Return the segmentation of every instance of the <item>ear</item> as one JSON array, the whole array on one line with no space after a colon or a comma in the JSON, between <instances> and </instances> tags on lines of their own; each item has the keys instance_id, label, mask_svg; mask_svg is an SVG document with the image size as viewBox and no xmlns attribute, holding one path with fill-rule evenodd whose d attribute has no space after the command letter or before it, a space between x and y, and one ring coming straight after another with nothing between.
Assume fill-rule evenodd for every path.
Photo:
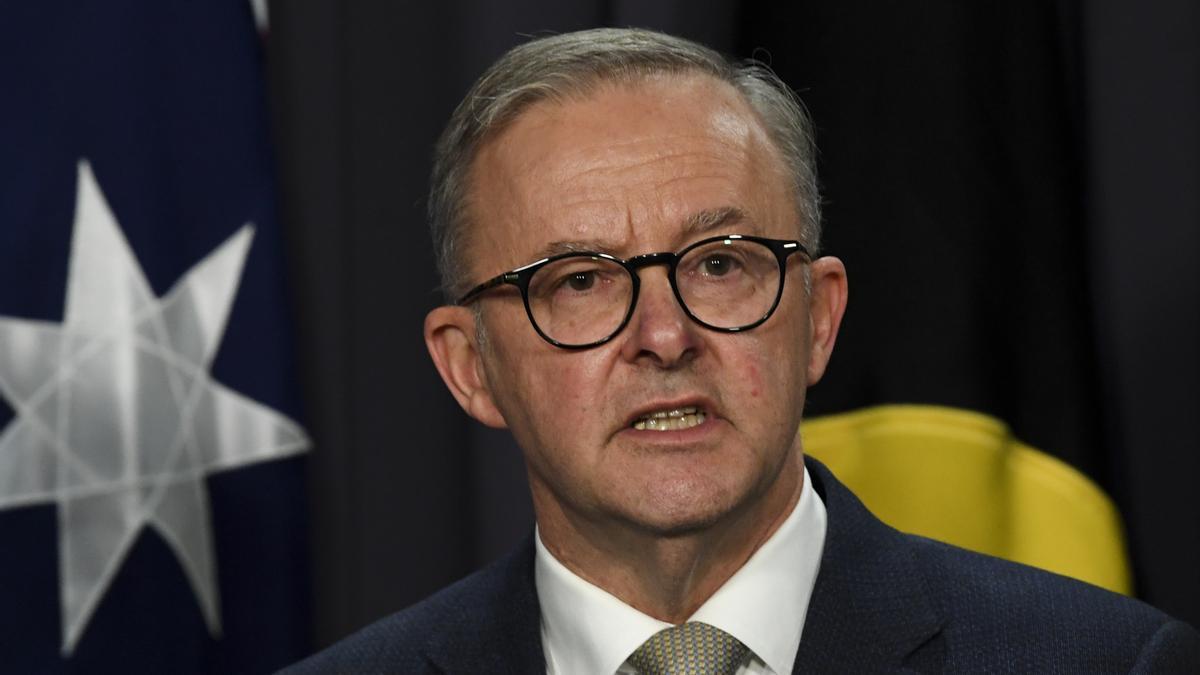
<instances>
[{"instance_id":1,"label":"ear","mask_svg":"<svg viewBox=\"0 0 1200 675\"><path fill-rule=\"evenodd\" d=\"M470 416L490 427L505 428L507 424L495 403L488 385L476 339L475 314L470 308L456 306L440 306L429 312L424 322L424 336L427 348L442 379L460 405Z\"/></svg>"},{"instance_id":2,"label":"ear","mask_svg":"<svg viewBox=\"0 0 1200 675\"><path fill-rule=\"evenodd\" d=\"M811 343L807 373L809 385L817 383L823 375L832 353L847 302L848 288L846 272L843 263L835 257L826 256L818 259L811 264L811 295L809 300L810 332Z\"/></svg>"}]
</instances>

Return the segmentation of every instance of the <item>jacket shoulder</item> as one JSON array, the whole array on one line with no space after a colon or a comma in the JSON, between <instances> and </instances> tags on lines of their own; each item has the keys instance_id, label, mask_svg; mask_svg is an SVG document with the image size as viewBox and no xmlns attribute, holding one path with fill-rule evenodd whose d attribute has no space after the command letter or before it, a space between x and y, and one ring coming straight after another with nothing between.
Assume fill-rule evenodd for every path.
<instances>
[{"instance_id":1,"label":"jacket shoulder","mask_svg":"<svg viewBox=\"0 0 1200 675\"><path fill-rule=\"evenodd\" d=\"M1013 672L1131 672L1158 663L1147 672L1166 672L1157 665L1178 664L1200 670L1200 635L1189 626L1144 603L1068 577L973 552L917 536L906 535L922 567L928 592L944 621L942 637L951 670L966 672L1005 662Z\"/></svg>"},{"instance_id":2,"label":"jacket shoulder","mask_svg":"<svg viewBox=\"0 0 1200 675\"><path fill-rule=\"evenodd\" d=\"M532 543L410 607L375 622L303 661L280 672L290 675L317 673L421 673L443 672L447 665L441 657L478 666L492 672L506 672L505 656L513 652L541 650L538 629L540 618L536 610L537 601L532 582Z\"/></svg>"}]
</instances>

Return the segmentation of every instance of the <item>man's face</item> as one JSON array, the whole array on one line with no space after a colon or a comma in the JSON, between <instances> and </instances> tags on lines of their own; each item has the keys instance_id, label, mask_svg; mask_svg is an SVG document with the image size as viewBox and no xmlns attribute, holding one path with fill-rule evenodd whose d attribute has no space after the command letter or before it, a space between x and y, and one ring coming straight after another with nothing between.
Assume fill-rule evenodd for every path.
<instances>
[{"instance_id":1,"label":"man's face","mask_svg":"<svg viewBox=\"0 0 1200 675\"><path fill-rule=\"evenodd\" d=\"M474 348L478 392L459 401L484 423L509 426L525 453L539 519L551 512L573 520L664 534L690 532L798 490L801 465L798 430L807 382L820 376L827 350L810 359L812 327L803 280L806 260L792 255L780 305L768 322L746 333L717 333L695 324L685 314L670 289L666 267L643 268L636 309L626 328L607 344L578 352L552 347L533 331L515 286L500 287L480 299L487 340L482 347L462 331ZM653 78L638 84L606 84L577 101L536 103L480 150L471 173L469 276L474 283L566 248L600 251L626 258L649 252L676 251L703 237L733 233L797 240L801 231L786 172L760 123L732 88L705 76ZM663 432L633 427L645 415L689 408L704 412L702 424ZM698 215L733 210L745 215L703 228L694 225Z\"/></svg>"}]
</instances>

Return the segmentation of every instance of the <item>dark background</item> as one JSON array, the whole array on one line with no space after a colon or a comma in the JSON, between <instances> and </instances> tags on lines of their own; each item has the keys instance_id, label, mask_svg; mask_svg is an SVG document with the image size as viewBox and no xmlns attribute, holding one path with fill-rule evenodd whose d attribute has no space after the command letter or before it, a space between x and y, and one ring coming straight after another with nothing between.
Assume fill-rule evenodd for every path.
<instances>
[{"instance_id":1,"label":"dark background","mask_svg":"<svg viewBox=\"0 0 1200 675\"><path fill-rule=\"evenodd\" d=\"M884 402L937 403L979 409L1008 421L1020 438L1075 465L1113 495L1125 517L1140 597L1200 625L1200 459L1197 452L1198 251L1200 12L1193 1L1002 2L822 0L799 2L443 1L432 3L349 0L335 3L272 3L268 57L283 219L289 251L307 424L316 442L310 464L316 630L319 645L409 604L501 554L533 524L519 454L509 438L468 420L445 390L425 353L421 330L424 313L440 302L423 208L432 142L471 81L503 51L532 35L606 25L651 27L697 39L729 54L766 60L802 96L815 117L827 206L825 250L843 258L849 270L851 303L828 379L811 392L810 415Z\"/></svg>"}]
</instances>

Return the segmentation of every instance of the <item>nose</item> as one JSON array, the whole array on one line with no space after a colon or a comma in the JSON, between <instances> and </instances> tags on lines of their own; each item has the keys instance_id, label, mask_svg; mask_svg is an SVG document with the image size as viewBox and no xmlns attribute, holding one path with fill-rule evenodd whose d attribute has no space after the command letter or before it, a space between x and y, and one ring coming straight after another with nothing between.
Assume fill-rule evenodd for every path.
<instances>
[{"instance_id":1,"label":"nose","mask_svg":"<svg viewBox=\"0 0 1200 675\"><path fill-rule=\"evenodd\" d=\"M687 316L672 290L665 266L641 269L637 302L621 348L622 357L632 363L646 363L662 369L674 368L689 362L701 353L703 346L703 338L699 333L700 327Z\"/></svg>"}]
</instances>

